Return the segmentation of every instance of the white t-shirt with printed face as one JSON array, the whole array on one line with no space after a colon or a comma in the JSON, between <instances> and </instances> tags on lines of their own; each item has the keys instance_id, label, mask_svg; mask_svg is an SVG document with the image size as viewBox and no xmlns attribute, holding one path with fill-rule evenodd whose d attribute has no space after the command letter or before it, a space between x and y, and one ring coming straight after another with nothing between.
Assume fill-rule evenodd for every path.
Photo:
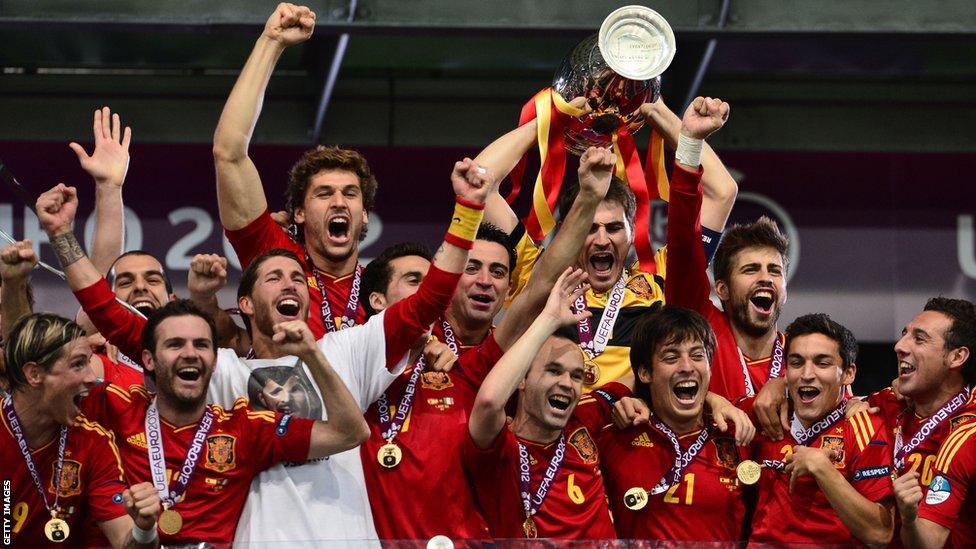
<instances>
[{"instance_id":1,"label":"white t-shirt with printed face","mask_svg":"<svg viewBox=\"0 0 976 549\"><path fill-rule=\"evenodd\" d=\"M373 523L365 483L359 449L355 448L329 457L301 464L279 464L261 473L253 482L236 530L235 543L251 543L246 547L281 546L272 544L253 546L253 542L309 542L307 546L321 546L310 542L318 540L376 540L377 536ZM269 360L244 360L229 349L221 349L218 354L217 365L209 386L208 397L210 402L230 407L237 397L248 395L254 409L269 409L316 419L327 419L322 397L307 367L293 356ZM392 371L387 368L385 336L382 312L363 325L327 334L317 344L364 411L380 396L405 368L408 356L404 355Z\"/></svg>"}]
</instances>

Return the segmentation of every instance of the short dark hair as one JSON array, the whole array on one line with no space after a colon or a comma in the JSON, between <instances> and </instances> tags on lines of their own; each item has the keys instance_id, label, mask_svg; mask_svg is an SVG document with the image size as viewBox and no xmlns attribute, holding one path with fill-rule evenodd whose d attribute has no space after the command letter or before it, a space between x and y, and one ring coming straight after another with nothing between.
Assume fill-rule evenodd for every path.
<instances>
[{"instance_id":1,"label":"short dark hair","mask_svg":"<svg viewBox=\"0 0 976 549\"><path fill-rule=\"evenodd\" d=\"M271 248L261 253L254 258L243 271L238 287L237 296L238 301L243 297L250 296L256 283L258 274L258 270L263 263L269 259L275 257L283 257L294 260L304 270L302 262L294 252L283 248ZM240 317L249 336L252 334L252 327L249 318L241 312Z\"/></svg>"},{"instance_id":2,"label":"short dark hair","mask_svg":"<svg viewBox=\"0 0 976 549\"><path fill-rule=\"evenodd\" d=\"M608 190L603 200L619 203L624 211L626 220L633 235L636 212L636 197L627 183L616 176L612 176ZM561 221L565 218L572 206L579 192L579 185L577 180L564 186L558 198L557 205Z\"/></svg>"},{"instance_id":3,"label":"short dark hair","mask_svg":"<svg viewBox=\"0 0 976 549\"><path fill-rule=\"evenodd\" d=\"M5 371L8 387L11 392L27 386L27 381L22 368L29 362L35 362L46 371L50 370L54 363L63 356L63 349L66 344L85 335L84 329L72 321L50 313L34 313L22 317L16 322L5 345Z\"/></svg>"},{"instance_id":4,"label":"short dark hair","mask_svg":"<svg viewBox=\"0 0 976 549\"><path fill-rule=\"evenodd\" d=\"M294 211L304 204L305 195L311 180L315 175L323 171L337 170L351 172L357 176L360 184L364 209L368 211L373 210L378 183L365 159L358 151L331 146L319 146L306 152L290 169L288 186L285 194L286 208L290 219L294 224ZM296 236L300 242L304 242L304 231L298 230ZM365 226L361 237L366 236Z\"/></svg>"},{"instance_id":5,"label":"short dark hair","mask_svg":"<svg viewBox=\"0 0 976 549\"><path fill-rule=\"evenodd\" d=\"M479 227L476 236L476 240L481 240L496 243L500 245L506 250L509 261L509 269L510 275L514 273L517 257L517 253L511 242L510 236L497 226L488 222L483 222Z\"/></svg>"},{"instance_id":6,"label":"short dark hair","mask_svg":"<svg viewBox=\"0 0 976 549\"><path fill-rule=\"evenodd\" d=\"M972 358L976 350L976 305L969 301L962 299L955 299L939 296L929 300L924 307L923 311L934 311L942 313L951 319L952 323L944 335L946 352L961 347L967 348L970 354L962 368L962 373L967 384L976 384L976 359Z\"/></svg>"},{"instance_id":7,"label":"short dark hair","mask_svg":"<svg viewBox=\"0 0 976 549\"><path fill-rule=\"evenodd\" d=\"M713 269L715 280L729 281L735 255L745 249L755 247L770 247L774 249L782 256L784 272L788 269L789 241L780 231L776 223L767 216L762 216L757 221L747 224L737 224L726 229L716 251L713 262Z\"/></svg>"},{"instance_id":8,"label":"short dark hair","mask_svg":"<svg viewBox=\"0 0 976 549\"><path fill-rule=\"evenodd\" d=\"M631 338L630 353L631 367L635 377L635 394L650 403L650 390L648 385L640 381L639 370L642 366L653 372L654 354L660 346L679 343L689 340L697 340L702 342L710 365L717 345L715 334L705 318L696 311L676 306L655 304L650 312L643 315L636 324Z\"/></svg>"},{"instance_id":9,"label":"short dark hair","mask_svg":"<svg viewBox=\"0 0 976 549\"><path fill-rule=\"evenodd\" d=\"M826 313L813 313L800 316L793 321L785 330L786 338L786 347L787 353L793 339L801 336L813 334L821 334L835 341L838 345L838 349L842 362L842 369L847 370L856 360L858 349L858 343L853 333L849 329L830 318Z\"/></svg>"},{"instance_id":10,"label":"short dark hair","mask_svg":"<svg viewBox=\"0 0 976 549\"><path fill-rule=\"evenodd\" d=\"M169 302L149 315L143 330L141 339L142 347L155 355L157 340L156 330L160 323L169 317L188 316L195 316L204 320L209 327L211 340L216 352L217 338L217 332L214 320L211 315L200 308L189 299L177 299Z\"/></svg>"},{"instance_id":11,"label":"short dark hair","mask_svg":"<svg viewBox=\"0 0 976 549\"><path fill-rule=\"evenodd\" d=\"M369 295L374 292L384 293L389 285L394 271L390 265L392 261L401 257L412 256L422 257L428 261L432 261L432 254L427 246L418 242L407 241L398 243L386 248L363 269L359 298L360 302L369 317L378 313L369 303Z\"/></svg>"},{"instance_id":12,"label":"short dark hair","mask_svg":"<svg viewBox=\"0 0 976 549\"><path fill-rule=\"evenodd\" d=\"M147 251L141 250L131 250L118 256L113 262L106 276L108 282L114 289L116 274L115 267L119 260L131 256L146 256L151 258L160 263L160 271L162 274L167 294L173 294L174 292L172 284L166 272L162 262L156 257Z\"/></svg>"}]
</instances>

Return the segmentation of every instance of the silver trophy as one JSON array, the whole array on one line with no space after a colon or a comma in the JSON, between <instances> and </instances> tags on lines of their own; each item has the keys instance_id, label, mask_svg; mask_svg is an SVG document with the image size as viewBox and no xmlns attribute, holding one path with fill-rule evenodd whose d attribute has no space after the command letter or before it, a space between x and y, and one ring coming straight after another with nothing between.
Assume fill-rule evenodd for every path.
<instances>
[{"instance_id":1,"label":"silver trophy","mask_svg":"<svg viewBox=\"0 0 976 549\"><path fill-rule=\"evenodd\" d=\"M660 76L671 63L676 49L673 31L665 19L652 9L637 5L618 8L605 19L598 34L589 37L577 45L564 60L555 75L552 88L569 105L588 112L568 119L564 125L565 147L571 154L582 155L589 146L610 147L614 133L624 124L632 135L645 123L639 107L644 103L656 101L660 93Z\"/></svg>"}]
</instances>

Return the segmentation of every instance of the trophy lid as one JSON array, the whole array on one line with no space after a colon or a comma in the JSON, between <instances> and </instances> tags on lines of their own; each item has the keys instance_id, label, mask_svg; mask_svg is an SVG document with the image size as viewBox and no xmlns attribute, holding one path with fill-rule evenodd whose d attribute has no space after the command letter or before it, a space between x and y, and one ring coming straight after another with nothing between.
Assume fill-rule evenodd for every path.
<instances>
[{"instance_id":1,"label":"trophy lid","mask_svg":"<svg viewBox=\"0 0 976 549\"><path fill-rule=\"evenodd\" d=\"M604 59L611 69L623 77L634 80L649 80L663 73L670 64L676 51L676 45L673 31L665 19L657 12L644 6L633 5L622 7L612 12L602 23L599 33L599 49Z\"/></svg>"}]
</instances>

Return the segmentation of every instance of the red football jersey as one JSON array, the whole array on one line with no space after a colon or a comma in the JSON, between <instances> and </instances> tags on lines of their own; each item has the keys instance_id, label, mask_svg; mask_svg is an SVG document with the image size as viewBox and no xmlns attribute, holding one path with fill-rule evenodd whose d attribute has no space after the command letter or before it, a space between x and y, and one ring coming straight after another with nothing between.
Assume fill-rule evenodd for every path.
<instances>
[{"instance_id":1,"label":"red football jersey","mask_svg":"<svg viewBox=\"0 0 976 549\"><path fill-rule=\"evenodd\" d=\"M972 489L976 480L976 423L970 422L956 430L949 436L937 455L934 474L925 496L919 507L918 516L951 529L948 545L954 547L976 547L976 524L971 519L976 516L976 489ZM962 516L964 520L956 520Z\"/></svg>"},{"instance_id":2,"label":"red football jersey","mask_svg":"<svg viewBox=\"0 0 976 549\"><path fill-rule=\"evenodd\" d=\"M362 461L376 530L381 539L400 540L425 540L442 533L453 539L486 539L488 534L485 522L476 508L474 498L464 473L459 451L468 435L467 427L468 415L481 382L503 353L490 333L483 343L476 347L461 347L458 361L449 372L424 371L417 383L411 410L395 440L402 452L402 461L394 468L383 467L376 456L386 440L382 438L376 403L372 405L366 415L371 431L370 439L361 446ZM410 365L386 392L392 418L413 370ZM442 341L441 322L436 322L435 331Z\"/></svg>"},{"instance_id":3,"label":"red football jersey","mask_svg":"<svg viewBox=\"0 0 976 549\"><path fill-rule=\"evenodd\" d=\"M859 544L857 540L842 522L812 476L805 475L797 479L795 488L790 494L790 477L785 473L764 466L759 484L759 498L750 542L766 543ZM891 477L892 447L881 416L860 412L849 419L840 421L807 444L813 448L827 448L835 451L834 466L862 496L874 502L893 496ZM752 444L756 461L769 460L783 460L793 452L795 440L788 430L781 441L772 441L758 435Z\"/></svg>"},{"instance_id":4,"label":"red football jersey","mask_svg":"<svg viewBox=\"0 0 976 549\"><path fill-rule=\"evenodd\" d=\"M700 212L702 201L700 182L687 178L675 178L671 180L669 207L669 218L683 221L668 224L667 239L669 249L690 249L690 257L672 257L669 253L666 270L665 301L669 304L688 308L696 311L706 318L716 335L717 347L711 362L711 376L709 390L734 402L747 395L742 365L744 358L755 393L768 381L772 357L741 357L727 315L710 301L711 285L706 272L707 266L701 235ZM786 340L784 334L778 333L781 344ZM785 356L781 374L785 374Z\"/></svg>"},{"instance_id":5,"label":"red football jersey","mask_svg":"<svg viewBox=\"0 0 976 549\"><path fill-rule=\"evenodd\" d=\"M621 430L609 425L599 434L598 443L607 492L617 534L622 539L631 539L714 542L737 542L740 538L744 507L741 488L737 480L735 468L747 454L747 449L736 446L733 437L712 427L705 445L682 474L681 481L666 491L656 495L651 495L651 489L673 466L675 458L673 445L667 436L650 424ZM647 504L639 510L630 510L624 501L627 491L635 487L643 488L648 494ZM681 448L684 452L701 434L701 430L678 437Z\"/></svg>"},{"instance_id":6,"label":"red football jersey","mask_svg":"<svg viewBox=\"0 0 976 549\"><path fill-rule=\"evenodd\" d=\"M214 422L183 498L172 507L183 517L183 528L175 535L159 534L161 543L170 544L195 541L230 542L253 478L262 471L281 461L305 461L308 455L312 420L268 411L253 411L245 398L241 398L230 411L214 405ZM145 429L145 417L152 395L142 387L134 386L126 390L110 384L104 384L96 387L82 402L82 407L88 417L97 417L114 431L123 460L126 476L131 483L152 482ZM159 418L168 477L172 488L172 478L182 467L198 424L175 426Z\"/></svg>"},{"instance_id":7,"label":"red football jersey","mask_svg":"<svg viewBox=\"0 0 976 549\"><path fill-rule=\"evenodd\" d=\"M542 505L534 517L539 538L576 539L615 539L616 535L608 509L595 436L609 420L611 411L609 403L603 398L589 394L582 397L573 415L564 429L566 448L562 464ZM506 424L489 449L478 449L468 433L462 448L463 463L474 489L476 499L492 535L498 539L526 538L523 526L525 519L519 484L519 440L525 445L530 455L531 487L533 498L558 447L558 441L542 444L518 438Z\"/></svg>"},{"instance_id":8,"label":"red football jersey","mask_svg":"<svg viewBox=\"0 0 976 549\"><path fill-rule=\"evenodd\" d=\"M59 517L65 520L69 525L68 545L81 545L85 540L87 530L97 522L108 521L127 514L122 501L122 493L127 486L124 480L121 460L111 433L98 424L79 415L77 425L68 429L58 497ZM40 547L50 545L44 531L45 524L51 517L34 483L7 417L1 417L3 426L0 430L0 463L4 464L3 478L9 479L9 492L4 494L4 530L11 533L12 545ZM57 434L54 439L31 453L46 494L48 504L53 506L55 499L55 468L58 458L59 439Z\"/></svg>"},{"instance_id":9,"label":"red football jersey","mask_svg":"<svg viewBox=\"0 0 976 549\"><path fill-rule=\"evenodd\" d=\"M120 387L126 388L132 385L145 385L143 372L121 362L114 362L106 355L102 353L96 353L94 356L101 361L103 368L103 382L115 384Z\"/></svg>"},{"instance_id":10,"label":"red football jersey","mask_svg":"<svg viewBox=\"0 0 976 549\"><path fill-rule=\"evenodd\" d=\"M234 231L224 230L237 255L243 268L246 268L257 255L272 248L283 248L293 252L297 255L305 271L309 289L309 311L308 324L315 338L319 339L327 332L321 314L321 305L323 294L317 283L315 275L305 258L305 248L290 238L282 227L272 219L269 212L267 210L245 227ZM354 273L336 277L320 270L334 322L342 316L348 304ZM355 318L356 324L362 324L367 318L361 303L357 303Z\"/></svg>"}]
</instances>

